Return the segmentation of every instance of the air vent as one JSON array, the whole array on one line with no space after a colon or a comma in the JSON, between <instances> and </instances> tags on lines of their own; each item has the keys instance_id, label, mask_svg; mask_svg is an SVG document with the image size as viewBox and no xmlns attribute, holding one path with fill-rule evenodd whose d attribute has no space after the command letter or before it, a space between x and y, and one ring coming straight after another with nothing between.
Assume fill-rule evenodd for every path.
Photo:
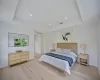
<instances>
[{"instance_id":1,"label":"air vent","mask_svg":"<svg viewBox=\"0 0 100 80\"><path fill-rule=\"evenodd\" d=\"M60 22L60 24L63 24L63 22Z\"/></svg>"}]
</instances>

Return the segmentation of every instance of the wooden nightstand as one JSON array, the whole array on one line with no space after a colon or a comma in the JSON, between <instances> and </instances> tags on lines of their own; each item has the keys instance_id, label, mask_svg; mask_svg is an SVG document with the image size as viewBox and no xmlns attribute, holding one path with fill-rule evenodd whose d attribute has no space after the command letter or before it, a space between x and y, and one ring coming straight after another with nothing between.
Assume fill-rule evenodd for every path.
<instances>
[{"instance_id":1,"label":"wooden nightstand","mask_svg":"<svg viewBox=\"0 0 100 80\"><path fill-rule=\"evenodd\" d=\"M50 52L55 52L57 50L53 49L50 49Z\"/></svg>"},{"instance_id":2,"label":"wooden nightstand","mask_svg":"<svg viewBox=\"0 0 100 80\"><path fill-rule=\"evenodd\" d=\"M82 54L82 53L78 55L78 60L79 64L82 64L88 66L88 61L89 55L87 54Z\"/></svg>"}]
</instances>

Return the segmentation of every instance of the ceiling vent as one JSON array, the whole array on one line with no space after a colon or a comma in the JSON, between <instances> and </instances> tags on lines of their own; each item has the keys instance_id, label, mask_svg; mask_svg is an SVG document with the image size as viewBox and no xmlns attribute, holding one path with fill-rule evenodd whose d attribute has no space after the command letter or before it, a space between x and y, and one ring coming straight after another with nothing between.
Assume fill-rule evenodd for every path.
<instances>
[{"instance_id":1,"label":"ceiling vent","mask_svg":"<svg viewBox=\"0 0 100 80\"><path fill-rule=\"evenodd\" d=\"M63 24L63 22L60 22L60 24Z\"/></svg>"}]
</instances>

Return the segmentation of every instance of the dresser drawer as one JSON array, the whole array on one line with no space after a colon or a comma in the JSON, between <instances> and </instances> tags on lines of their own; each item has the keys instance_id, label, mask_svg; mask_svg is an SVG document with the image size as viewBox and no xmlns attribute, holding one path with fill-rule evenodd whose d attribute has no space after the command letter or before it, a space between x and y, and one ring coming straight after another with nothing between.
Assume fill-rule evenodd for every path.
<instances>
[{"instance_id":1,"label":"dresser drawer","mask_svg":"<svg viewBox=\"0 0 100 80\"><path fill-rule=\"evenodd\" d=\"M15 57L20 57L20 54L11 54L10 53L9 58L15 58L13 57L17 58Z\"/></svg>"},{"instance_id":2,"label":"dresser drawer","mask_svg":"<svg viewBox=\"0 0 100 80\"><path fill-rule=\"evenodd\" d=\"M12 60L10 61L9 62L10 65L16 64L21 62L21 60Z\"/></svg>"},{"instance_id":3,"label":"dresser drawer","mask_svg":"<svg viewBox=\"0 0 100 80\"><path fill-rule=\"evenodd\" d=\"M17 63L20 63L21 62L20 58L19 60L16 60Z\"/></svg>"},{"instance_id":4,"label":"dresser drawer","mask_svg":"<svg viewBox=\"0 0 100 80\"><path fill-rule=\"evenodd\" d=\"M30 53L28 52L21 52L22 55Z\"/></svg>"},{"instance_id":5,"label":"dresser drawer","mask_svg":"<svg viewBox=\"0 0 100 80\"><path fill-rule=\"evenodd\" d=\"M28 58L25 58L21 59L21 62L26 61L28 61Z\"/></svg>"},{"instance_id":6,"label":"dresser drawer","mask_svg":"<svg viewBox=\"0 0 100 80\"><path fill-rule=\"evenodd\" d=\"M30 56L27 55L21 56L22 60L24 58L28 58Z\"/></svg>"},{"instance_id":7,"label":"dresser drawer","mask_svg":"<svg viewBox=\"0 0 100 80\"><path fill-rule=\"evenodd\" d=\"M13 60L8 62L10 63L8 64L12 65L17 63L16 60Z\"/></svg>"},{"instance_id":8,"label":"dresser drawer","mask_svg":"<svg viewBox=\"0 0 100 80\"><path fill-rule=\"evenodd\" d=\"M28 55L28 53L23 53L21 54L19 55L21 56Z\"/></svg>"},{"instance_id":9,"label":"dresser drawer","mask_svg":"<svg viewBox=\"0 0 100 80\"><path fill-rule=\"evenodd\" d=\"M20 56L13 56L15 57L10 57L9 60L15 60L20 59Z\"/></svg>"}]
</instances>

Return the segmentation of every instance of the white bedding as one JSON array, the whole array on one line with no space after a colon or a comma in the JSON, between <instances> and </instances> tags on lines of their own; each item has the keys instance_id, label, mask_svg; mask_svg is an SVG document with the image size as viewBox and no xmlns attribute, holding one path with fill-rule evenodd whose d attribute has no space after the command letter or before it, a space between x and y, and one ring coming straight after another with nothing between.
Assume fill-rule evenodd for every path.
<instances>
[{"instance_id":1,"label":"white bedding","mask_svg":"<svg viewBox=\"0 0 100 80\"><path fill-rule=\"evenodd\" d=\"M46 55L42 55L44 56L40 56L42 57L38 60L41 61L42 61L52 65L68 73L69 74L71 74L70 69L70 67L68 61L63 60L53 57ZM77 55L76 56L74 52L66 53L57 52L53 52L54 54L58 54L63 55L69 57L71 57L72 58L74 63L73 64L75 63Z\"/></svg>"}]
</instances>

